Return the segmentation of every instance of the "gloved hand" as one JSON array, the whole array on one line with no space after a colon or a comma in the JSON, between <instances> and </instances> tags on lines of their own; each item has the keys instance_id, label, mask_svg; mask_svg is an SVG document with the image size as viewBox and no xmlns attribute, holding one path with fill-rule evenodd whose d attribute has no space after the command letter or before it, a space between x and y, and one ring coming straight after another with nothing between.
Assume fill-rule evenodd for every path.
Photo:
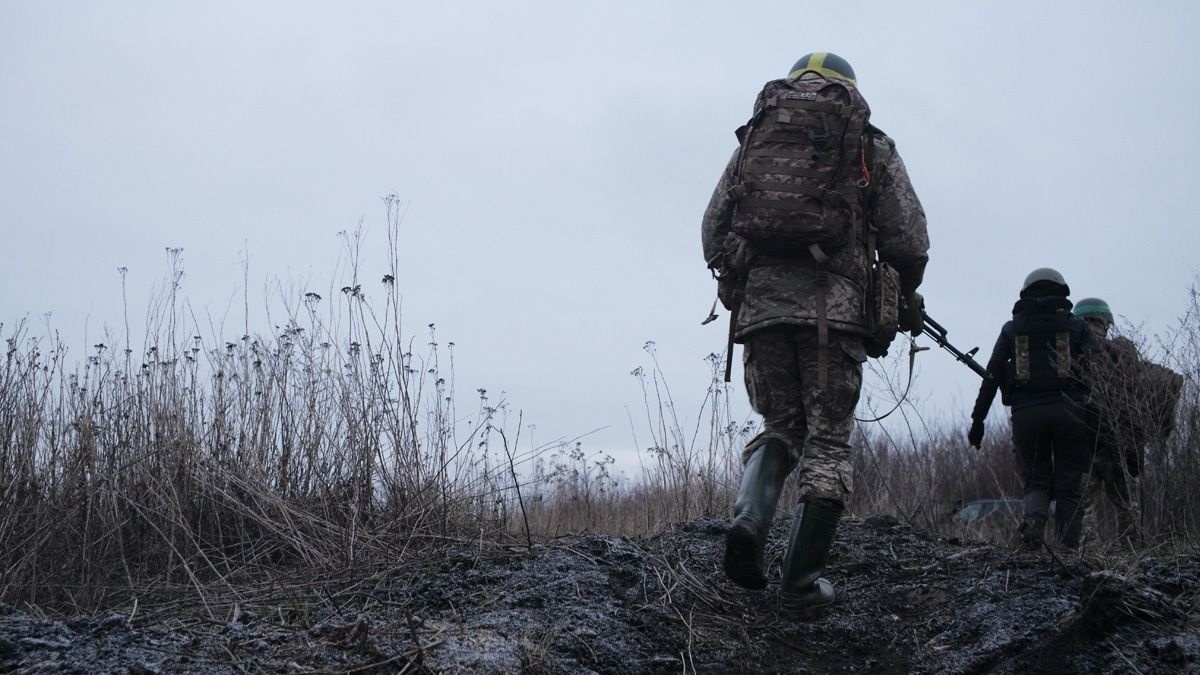
<instances>
[{"instance_id":1,"label":"gloved hand","mask_svg":"<svg viewBox=\"0 0 1200 675\"><path fill-rule=\"evenodd\" d=\"M870 337L864 338L864 348L868 357L873 358L882 358L887 356L891 341L883 342L877 340Z\"/></svg>"},{"instance_id":2,"label":"gloved hand","mask_svg":"<svg viewBox=\"0 0 1200 675\"><path fill-rule=\"evenodd\" d=\"M981 420L973 420L969 431L967 437L969 444L977 449L981 448L982 441L984 436L984 422Z\"/></svg>"},{"instance_id":3,"label":"gloved hand","mask_svg":"<svg viewBox=\"0 0 1200 675\"><path fill-rule=\"evenodd\" d=\"M919 336L923 330L924 322L923 312L924 304L923 298L918 292L914 292L905 298L900 309L898 324L899 328L914 337Z\"/></svg>"}]
</instances>

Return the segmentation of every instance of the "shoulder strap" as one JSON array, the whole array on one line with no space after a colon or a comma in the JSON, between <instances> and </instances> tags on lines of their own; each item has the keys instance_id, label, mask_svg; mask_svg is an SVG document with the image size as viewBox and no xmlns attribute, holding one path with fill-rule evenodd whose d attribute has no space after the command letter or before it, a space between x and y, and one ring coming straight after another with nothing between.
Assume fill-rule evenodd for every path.
<instances>
[{"instance_id":1,"label":"shoulder strap","mask_svg":"<svg viewBox=\"0 0 1200 675\"><path fill-rule=\"evenodd\" d=\"M815 296L817 315L818 349L818 389L822 391L826 389L828 382L829 343L827 301L828 273L825 267L828 257L819 244L810 244L809 250L816 263L817 273L817 280Z\"/></svg>"}]
</instances>

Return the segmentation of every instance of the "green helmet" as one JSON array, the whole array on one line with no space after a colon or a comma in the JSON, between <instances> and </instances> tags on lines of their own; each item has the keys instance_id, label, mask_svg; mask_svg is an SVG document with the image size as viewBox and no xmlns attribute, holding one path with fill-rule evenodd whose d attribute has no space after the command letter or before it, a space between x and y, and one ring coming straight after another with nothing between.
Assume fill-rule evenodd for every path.
<instances>
[{"instance_id":1,"label":"green helmet","mask_svg":"<svg viewBox=\"0 0 1200 675\"><path fill-rule=\"evenodd\" d=\"M1097 298L1084 298L1077 302L1073 309L1073 314L1081 318L1099 318L1104 320L1109 324L1114 323L1114 318L1109 306L1103 299Z\"/></svg>"},{"instance_id":2,"label":"green helmet","mask_svg":"<svg viewBox=\"0 0 1200 675\"><path fill-rule=\"evenodd\" d=\"M856 85L855 73L849 63L838 55L828 52L814 52L801 57L791 69L788 78L794 78L806 72L814 72L824 76L846 80Z\"/></svg>"},{"instance_id":3,"label":"green helmet","mask_svg":"<svg viewBox=\"0 0 1200 675\"><path fill-rule=\"evenodd\" d=\"M1027 275L1024 281L1021 291L1023 297L1035 284L1044 283L1054 284L1060 287L1062 295L1066 296L1070 294L1070 289L1064 277L1056 269L1046 267L1036 269Z\"/></svg>"}]
</instances>

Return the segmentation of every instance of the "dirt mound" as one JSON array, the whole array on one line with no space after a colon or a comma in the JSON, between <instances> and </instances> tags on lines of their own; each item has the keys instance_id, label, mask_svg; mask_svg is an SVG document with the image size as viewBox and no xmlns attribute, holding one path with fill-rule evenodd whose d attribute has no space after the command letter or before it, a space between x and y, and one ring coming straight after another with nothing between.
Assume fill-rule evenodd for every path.
<instances>
[{"instance_id":1,"label":"dirt mound","mask_svg":"<svg viewBox=\"0 0 1200 675\"><path fill-rule=\"evenodd\" d=\"M839 603L816 616L793 617L780 608L775 585L762 592L745 592L726 583L719 569L725 523L706 519L684 524L646 541L596 536L563 537L531 549L456 543L424 565L400 567L338 586L279 582L276 597L294 598L286 603L260 600L240 606L221 622L184 615L130 621L117 613L53 621L0 605L0 669L21 672L462 672L869 672L1023 672L1090 673L1187 670L1200 664L1200 632L1194 614L1200 567L1195 555L1107 561L1104 566L1046 553L1021 553L918 531L889 518L844 521L833 547L828 575L839 591ZM773 529L771 557L777 567L788 525L786 517Z\"/></svg>"}]
</instances>

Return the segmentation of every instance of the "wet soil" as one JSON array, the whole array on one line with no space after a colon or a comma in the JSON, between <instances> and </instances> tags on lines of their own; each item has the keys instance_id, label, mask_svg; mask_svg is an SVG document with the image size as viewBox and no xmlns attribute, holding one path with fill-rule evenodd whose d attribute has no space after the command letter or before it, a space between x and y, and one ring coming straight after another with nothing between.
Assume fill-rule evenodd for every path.
<instances>
[{"instance_id":1,"label":"wet soil","mask_svg":"<svg viewBox=\"0 0 1200 675\"><path fill-rule=\"evenodd\" d=\"M741 591L723 579L720 564L725 523L699 519L645 540L572 535L527 548L460 543L444 547L420 565L408 565L346 583L335 593L326 585L298 582L276 596L288 601L253 601L216 620L199 612L115 613L54 619L0 604L0 670L24 673L449 672L619 673L738 672L841 673L873 672L1028 673L1194 672L1200 670L1200 628L1195 617L1200 568L1195 552L1089 561L1044 551L1026 552L919 531L887 517L845 520L838 532L827 573L839 592L838 604L815 615L793 616L779 607L776 584L760 592ZM788 524L786 517L774 526L770 554L777 569Z\"/></svg>"}]
</instances>

